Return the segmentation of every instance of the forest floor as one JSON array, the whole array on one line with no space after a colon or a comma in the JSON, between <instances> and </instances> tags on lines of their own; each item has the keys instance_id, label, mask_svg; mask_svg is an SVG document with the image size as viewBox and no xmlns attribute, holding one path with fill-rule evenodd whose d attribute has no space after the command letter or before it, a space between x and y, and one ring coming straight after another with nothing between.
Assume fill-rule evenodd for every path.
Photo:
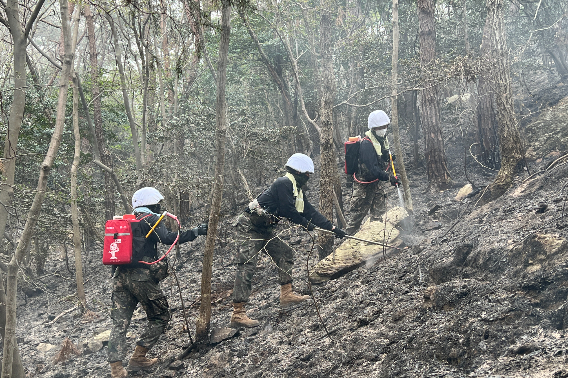
<instances>
[{"instance_id":1,"label":"forest floor","mask_svg":"<svg viewBox=\"0 0 568 378\"><path fill-rule=\"evenodd\" d=\"M154 372L132 375L142 377L406 377L568 377L568 308L565 304L568 293L568 222L565 188L568 184L568 165L565 160L556 160L568 152L568 94L564 87L555 87L557 98L522 126L529 152L528 170L518 176L509 191L497 200L481 207L476 205L479 195L455 201L457 190L468 182L463 168L480 193L496 173L479 165L469 155L464 166L464 139L448 125L445 131L448 165L456 186L443 191L428 189L424 168L411 164L411 142L403 136L406 162L414 204L414 222L400 236L408 248L309 289L306 267L317 264L316 251L310 251L311 239L304 231L291 230L285 238L296 250L295 286L298 291L313 295L313 299L289 309L280 309L277 271L268 257L259 263L248 308L250 316L260 321L260 327L238 330L232 337L192 350L184 360L175 360L189 344L178 286L172 274L162 284L174 316L169 327L150 354L162 360ZM97 315L94 319L82 317L77 308L75 278L62 259L52 259L46 268L49 274L20 283L17 339L28 377L64 378L69 377L110 377L106 347L110 326L110 271L100 263L102 251L99 245L85 255L85 287L89 306ZM229 326L236 253L230 216L222 220L213 269L213 295L212 330ZM204 237L180 247L182 260L173 261L193 335L198 310ZM128 333L128 358L145 323L145 313L137 308ZM79 352L60 363L54 362L67 337ZM398 206L396 189L389 187L388 207ZM343 199L348 213L351 192L345 183ZM312 203L317 203L317 187L307 193Z\"/></svg>"}]
</instances>

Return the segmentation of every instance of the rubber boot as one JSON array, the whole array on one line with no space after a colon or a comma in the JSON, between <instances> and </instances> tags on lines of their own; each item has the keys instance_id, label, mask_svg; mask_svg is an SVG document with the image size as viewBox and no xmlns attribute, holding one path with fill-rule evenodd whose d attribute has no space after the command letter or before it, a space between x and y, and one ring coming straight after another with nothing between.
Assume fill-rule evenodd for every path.
<instances>
[{"instance_id":1,"label":"rubber boot","mask_svg":"<svg viewBox=\"0 0 568 378\"><path fill-rule=\"evenodd\" d=\"M122 366L122 361L118 361L116 362L110 363L111 371L111 377L114 378L123 378L127 377L127 373L126 369Z\"/></svg>"},{"instance_id":2,"label":"rubber boot","mask_svg":"<svg viewBox=\"0 0 568 378\"><path fill-rule=\"evenodd\" d=\"M310 298L310 296L306 295L299 295L293 292L291 283L287 283L289 284L282 285L281 288L280 303L282 307L286 307L290 306L294 304L300 303Z\"/></svg>"},{"instance_id":3,"label":"rubber boot","mask_svg":"<svg viewBox=\"0 0 568 378\"><path fill-rule=\"evenodd\" d=\"M244 307L245 303L241 302L239 303L233 303L234 310L233 311L230 323L230 326L233 328L247 327L248 328L255 327L259 325L259 321L251 319L246 315L246 312Z\"/></svg>"},{"instance_id":4,"label":"rubber boot","mask_svg":"<svg viewBox=\"0 0 568 378\"><path fill-rule=\"evenodd\" d=\"M146 356L148 349L137 344L135 350L128 364L128 369L134 371L145 370L150 369L158 362L157 358L148 359Z\"/></svg>"}]
</instances>

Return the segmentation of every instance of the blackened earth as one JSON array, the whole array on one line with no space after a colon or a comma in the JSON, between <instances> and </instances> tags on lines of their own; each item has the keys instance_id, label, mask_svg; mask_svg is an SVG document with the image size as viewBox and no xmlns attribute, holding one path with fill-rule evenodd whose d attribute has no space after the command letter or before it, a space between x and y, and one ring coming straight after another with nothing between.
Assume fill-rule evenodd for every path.
<instances>
[{"instance_id":1,"label":"blackened earth","mask_svg":"<svg viewBox=\"0 0 568 378\"><path fill-rule=\"evenodd\" d=\"M197 345L184 360L175 360L189 345L178 286L172 274L162 283L174 315L170 326L150 355L162 359L155 371L133 375L143 377L559 377L568 377L568 305L568 211L566 207L567 163L556 160L567 152L534 137L526 143L534 149L526 171L519 175L507 194L481 208L475 204L496 173L479 165L470 157L466 157L468 174L479 193L459 202L453 199L459 188L467 183L464 167L464 143L460 135L450 133L446 141L449 169L456 186L443 191L429 189L423 167L412 165L411 140L402 129L407 167L414 202L414 220L401 237L409 248L310 289L307 280L307 266L318 262L309 235L294 229L283 236L296 250L295 286L298 291L313 295L313 300L289 309L280 309L276 267L265 256L258 266L247 314L260 321L260 327L240 330L232 337L214 344ZM96 245L84 254L86 295L90 309L99 315L95 320L85 319L77 309L55 318L76 306L74 275L62 259L50 259L45 276L20 280L17 339L28 377L111 377L104 343L98 346L92 337L110 329L110 269L101 265L101 245ZM230 223L235 213L223 219L214 260L212 330L229 326L236 248ZM198 311L204 238L180 247L182 260L173 260L193 338ZM563 111L547 110L547 134L568 130L563 99L555 104ZM137 309L129 331L129 355L145 323L144 311ZM54 358L68 337L82 353L55 365ZM395 189L388 187L388 206L399 206ZM351 189L344 183L343 198L348 213ZM318 204L317 185L308 194L312 202ZM522 131L532 136L539 132L531 127L538 117ZM318 176L309 181L317 184Z\"/></svg>"}]
</instances>

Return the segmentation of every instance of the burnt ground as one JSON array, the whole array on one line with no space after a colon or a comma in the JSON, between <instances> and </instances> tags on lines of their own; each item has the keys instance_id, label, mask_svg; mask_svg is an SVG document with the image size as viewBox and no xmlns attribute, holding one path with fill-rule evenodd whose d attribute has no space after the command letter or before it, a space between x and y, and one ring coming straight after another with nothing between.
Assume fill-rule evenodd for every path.
<instances>
[{"instance_id":1,"label":"burnt ground","mask_svg":"<svg viewBox=\"0 0 568 378\"><path fill-rule=\"evenodd\" d=\"M414 223L402 236L409 249L374 262L309 290L306 265L316 263L317 252L311 250L310 238L302 231L289 231L284 237L296 250L295 287L303 293L313 293L314 301L288 309L280 309L276 269L266 257L259 263L248 313L262 323L258 328L240 330L230 339L196 348L181 362L174 359L189 345L179 293L172 275L162 283L174 315L168 330L150 354L162 360L154 372L135 375L142 377L491 377L568 377L568 306L568 220L565 188L568 184L568 165L563 160L550 164L565 153L562 143L551 143L551 137L539 139L539 129L557 137L567 128L566 98L547 111L545 126L540 116L522 128L524 135L533 135L527 143L532 149L528 170L518 176L509 192L497 200L482 207L476 206L479 194L459 202L453 199L460 187L468 182L464 173L464 143L453 133L446 141L449 168L456 186L444 191L428 189L423 167L407 166L414 203ZM76 307L74 276L62 259L52 259L46 268L48 275L20 281L17 338L28 377L110 377L105 342L95 342L92 337L110 329L110 271L101 264L102 247L85 252L85 287L90 308L99 315L95 320L82 318ZM230 319L235 250L229 216L222 223L214 263L212 329L226 327ZM182 246L182 261L173 261L193 334L197 314L204 238ZM481 191L496 174L467 158L468 176ZM129 354L145 323L144 313L137 309L129 333ZM81 351L60 364L53 361L66 337ZM389 189L388 207L399 205L395 190ZM350 191L345 183L344 202L349 204ZM317 204L316 187L307 194ZM407 162L412 160L409 152L404 155ZM413 151L407 142L405 151Z\"/></svg>"}]
</instances>

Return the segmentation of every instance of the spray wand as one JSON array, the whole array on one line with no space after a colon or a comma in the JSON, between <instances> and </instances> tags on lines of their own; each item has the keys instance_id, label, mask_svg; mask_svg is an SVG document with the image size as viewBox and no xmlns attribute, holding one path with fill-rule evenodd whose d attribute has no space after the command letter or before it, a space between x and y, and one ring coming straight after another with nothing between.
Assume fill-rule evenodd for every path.
<instances>
[{"instance_id":1,"label":"spray wand","mask_svg":"<svg viewBox=\"0 0 568 378\"><path fill-rule=\"evenodd\" d=\"M389 156L393 173L393 176L396 178L394 179L398 179L397 175L396 174L394 163L390 149L389 150ZM399 184L397 183L396 185L398 189Z\"/></svg>"}]
</instances>

